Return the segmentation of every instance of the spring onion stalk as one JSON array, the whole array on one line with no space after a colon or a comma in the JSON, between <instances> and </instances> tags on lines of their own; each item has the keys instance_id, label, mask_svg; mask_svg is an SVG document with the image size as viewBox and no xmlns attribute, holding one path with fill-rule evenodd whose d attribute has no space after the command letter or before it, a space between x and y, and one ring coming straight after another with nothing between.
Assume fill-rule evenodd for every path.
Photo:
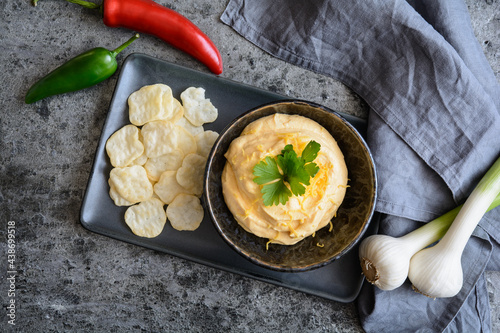
<instances>
[{"instance_id":1,"label":"spring onion stalk","mask_svg":"<svg viewBox=\"0 0 500 333\"><path fill-rule=\"evenodd\" d=\"M500 157L482 178L465 202L462 208L444 236L436 245L417 252L411 259L408 276L415 290L425 295L433 298L444 297L453 297L462 289L463 275L461 263L461 256L466 245L476 226L500 192Z\"/></svg>"},{"instance_id":2,"label":"spring onion stalk","mask_svg":"<svg viewBox=\"0 0 500 333\"><path fill-rule=\"evenodd\" d=\"M443 237L462 207L461 205L415 230L401 237L393 237L385 235L372 235L363 240L359 249L359 256L363 273L368 281L383 290L392 290L402 285L408 277L409 266L411 257L419 251L437 241ZM500 195L499 193L488 209L488 211L500 205Z\"/></svg>"}]
</instances>

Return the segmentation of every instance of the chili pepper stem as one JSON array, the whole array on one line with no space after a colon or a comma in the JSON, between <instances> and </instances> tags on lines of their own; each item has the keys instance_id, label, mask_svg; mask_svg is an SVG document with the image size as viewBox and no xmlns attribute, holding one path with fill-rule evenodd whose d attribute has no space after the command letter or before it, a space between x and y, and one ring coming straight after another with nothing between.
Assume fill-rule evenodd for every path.
<instances>
[{"instance_id":1,"label":"chili pepper stem","mask_svg":"<svg viewBox=\"0 0 500 333\"><path fill-rule=\"evenodd\" d=\"M139 34L137 33L126 42L114 50L112 52L113 57L114 57L124 49L129 46L132 42L138 38L139 38Z\"/></svg>"},{"instance_id":2,"label":"chili pepper stem","mask_svg":"<svg viewBox=\"0 0 500 333\"><path fill-rule=\"evenodd\" d=\"M67 2L74 3L86 8L91 9L95 9L102 8L102 5L94 3L89 1L81 0L66 0ZM37 6L37 4L39 0L32 0L32 2L33 6Z\"/></svg>"},{"instance_id":3,"label":"chili pepper stem","mask_svg":"<svg viewBox=\"0 0 500 333\"><path fill-rule=\"evenodd\" d=\"M65 0L68 2L80 5L81 6L90 9L97 9L103 7L99 4L97 4L89 1L81 0Z\"/></svg>"}]
</instances>

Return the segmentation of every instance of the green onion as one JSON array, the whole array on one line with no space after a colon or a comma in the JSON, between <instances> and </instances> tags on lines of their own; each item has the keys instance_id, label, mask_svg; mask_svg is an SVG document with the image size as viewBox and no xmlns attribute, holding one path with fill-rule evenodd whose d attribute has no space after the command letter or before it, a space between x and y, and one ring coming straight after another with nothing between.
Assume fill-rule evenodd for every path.
<instances>
[{"instance_id":1,"label":"green onion","mask_svg":"<svg viewBox=\"0 0 500 333\"><path fill-rule=\"evenodd\" d=\"M430 297L453 297L461 290L463 282L463 274L461 264L461 258L464 248L477 225L500 192L500 157L483 177L467 199L454 221L443 237L435 246L424 249L415 254L411 259L408 276L415 290Z\"/></svg>"},{"instance_id":2,"label":"green onion","mask_svg":"<svg viewBox=\"0 0 500 333\"><path fill-rule=\"evenodd\" d=\"M484 176L466 202L467 206L463 205L452 210L419 228L399 238L383 235L373 235L363 240L359 249L359 256L363 273L368 281L383 290L392 290L402 285L408 276L411 266L413 270L413 276L421 269L414 265L409 264L415 254L445 236L451 224L458 225L453 221L458 219L463 207L473 214L474 218L470 218L470 214L466 214L468 228L462 231L463 235L453 246L454 250L441 250L446 252L459 250L460 246L464 246L479 221L484 213L500 205L500 158ZM481 207L471 208L470 198L474 196L476 200L481 199ZM484 192L488 190L488 195L483 194L478 197L478 191ZM414 286L420 291L429 294L428 288L423 288L425 292ZM459 218L464 222L464 211ZM461 258L462 248L457 256ZM447 238L455 238L455 236L447 236ZM439 296L430 296L435 297L443 297ZM422 287L419 281L419 286Z\"/></svg>"}]
</instances>

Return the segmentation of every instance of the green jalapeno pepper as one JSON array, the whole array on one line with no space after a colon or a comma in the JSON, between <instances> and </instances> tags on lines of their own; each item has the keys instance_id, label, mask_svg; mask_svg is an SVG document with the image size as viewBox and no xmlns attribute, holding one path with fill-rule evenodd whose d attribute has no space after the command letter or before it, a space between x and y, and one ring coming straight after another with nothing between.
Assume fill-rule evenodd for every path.
<instances>
[{"instance_id":1,"label":"green jalapeno pepper","mask_svg":"<svg viewBox=\"0 0 500 333\"><path fill-rule=\"evenodd\" d=\"M117 65L116 56L136 39L140 36L137 34L113 51L100 47L95 48L81 54L70 60L54 70L33 85L29 90L25 98L25 103L30 104L50 96L56 95L79 90L90 87L107 79L117 70Z\"/></svg>"},{"instance_id":2,"label":"green jalapeno pepper","mask_svg":"<svg viewBox=\"0 0 500 333\"><path fill-rule=\"evenodd\" d=\"M176 48L187 53L205 64L213 73L218 75L222 73L223 69L221 54L211 39L192 22L178 12L159 4L152 0L103 0L101 5L85 0L65 0L90 9L99 9L103 17L103 23L109 27L114 27L126 28L136 32L149 34L157 37ZM35 6L39 0L31 0Z\"/></svg>"}]
</instances>

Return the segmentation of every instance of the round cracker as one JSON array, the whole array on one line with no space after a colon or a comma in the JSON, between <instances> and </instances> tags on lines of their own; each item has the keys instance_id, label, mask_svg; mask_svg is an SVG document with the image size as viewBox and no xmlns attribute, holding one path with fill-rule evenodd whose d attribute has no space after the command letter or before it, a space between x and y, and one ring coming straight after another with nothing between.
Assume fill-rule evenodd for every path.
<instances>
[{"instance_id":1,"label":"round cracker","mask_svg":"<svg viewBox=\"0 0 500 333\"><path fill-rule=\"evenodd\" d=\"M141 87L140 89L132 93L128 98L129 112L129 119L131 123L138 126L142 126L148 122L158 120L168 120L174 117L173 93L170 87L164 84L154 84Z\"/></svg>"},{"instance_id":2,"label":"round cracker","mask_svg":"<svg viewBox=\"0 0 500 333\"><path fill-rule=\"evenodd\" d=\"M133 161L132 160L131 165L139 165L143 166L147 162L148 158L144 151L143 154L137 158Z\"/></svg>"},{"instance_id":3,"label":"round cracker","mask_svg":"<svg viewBox=\"0 0 500 333\"><path fill-rule=\"evenodd\" d=\"M189 131L182 127L176 125L174 128L174 132L176 136L176 141L177 145L176 148L182 151L184 155L185 156L192 153L196 153L197 149L196 140L195 138Z\"/></svg>"},{"instance_id":4,"label":"round cracker","mask_svg":"<svg viewBox=\"0 0 500 333\"><path fill-rule=\"evenodd\" d=\"M140 130L134 125L125 125L110 136L106 142L105 149L113 167L124 167L129 165L143 154L144 150L144 147L139 138L139 134Z\"/></svg>"},{"instance_id":5,"label":"round cracker","mask_svg":"<svg viewBox=\"0 0 500 333\"><path fill-rule=\"evenodd\" d=\"M174 123L178 122L179 120L183 118L184 114L184 108L181 103L180 101L175 98L173 98L173 102L172 104L173 108L172 115L164 120L168 120Z\"/></svg>"},{"instance_id":6,"label":"round cracker","mask_svg":"<svg viewBox=\"0 0 500 333\"><path fill-rule=\"evenodd\" d=\"M177 170L176 177L178 183L183 187L189 191L197 196L201 196L203 191L203 181L204 173L206 162L206 158L200 155L196 154L189 154L183 159L182 166Z\"/></svg>"},{"instance_id":7,"label":"round cracker","mask_svg":"<svg viewBox=\"0 0 500 333\"><path fill-rule=\"evenodd\" d=\"M184 156L183 152L179 150L176 150L172 152L161 156L148 159L144 166L147 172L150 179L154 181L158 181L161 175L165 171L176 171L182 164Z\"/></svg>"},{"instance_id":8,"label":"round cracker","mask_svg":"<svg viewBox=\"0 0 500 333\"><path fill-rule=\"evenodd\" d=\"M198 126L215 121L218 116L218 110L213 105L210 100L205 98L205 90L202 88L189 87L184 91L180 95L184 109L184 115L193 125Z\"/></svg>"},{"instance_id":9,"label":"round cracker","mask_svg":"<svg viewBox=\"0 0 500 333\"><path fill-rule=\"evenodd\" d=\"M154 192L164 203L169 204L173 201L176 196L180 194L193 194L179 184L176 179L176 171L166 171L161 174L159 181L154 185Z\"/></svg>"},{"instance_id":10,"label":"round cracker","mask_svg":"<svg viewBox=\"0 0 500 333\"><path fill-rule=\"evenodd\" d=\"M164 205L162 201L152 197L151 199L141 202L137 205L131 206L125 211L125 221L133 233L138 236L150 238L157 237L162 231L167 220L166 212L163 207Z\"/></svg>"},{"instance_id":11,"label":"round cracker","mask_svg":"<svg viewBox=\"0 0 500 333\"><path fill-rule=\"evenodd\" d=\"M116 206L130 206L134 204L135 203L130 202L122 197L121 196L117 191L114 186L108 178L108 184L110 188L109 193L110 198L111 198Z\"/></svg>"},{"instance_id":12,"label":"round cracker","mask_svg":"<svg viewBox=\"0 0 500 333\"><path fill-rule=\"evenodd\" d=\"M204 130L203 126L195 126L188 121L185 117L183 117L179 119L175 124L184 128L194 136L195 136L203 132Z\"/></svg>"},{"instance_id":13,"label":"round cracker","mask_svg":"<svg viewBox=\"0 0 500 333\"><path fill-rule=\"evenodd\" d=\"M173 152L177 147L177 136L175 130L175 125L171 122L160 120L146 123L141 130L145 152L149 159Z\"/></svg>"},{"instance_id":14,"label":"round cracker","mask_svg":"<svg viewBox=\"0 0 500 333\"><path fill-rule=\"evenodd\" d=\"M173 228L180 231L195 231L200 225L204 216L204 211L202 206L198 197L186 194L178 194L169 206L168 204L166 211L168 220Z\"/></svg>"},{"instance_id":15,"label":"round cracker","mask_svg":"<svg viewBox=\"0 0 500 333\"><path fill-rule=\"evenodd\" d=\"M208 158L208 156L213 146L219 135L216 131L207 130L195 136L196 143L197 147L197 151L196 153L203 157Z\"/></svg>"},{"instance_id":16,"label":"round cracker","mask_svg":"<svg viewBox=\"0 0 500 333\"><path fill-rule=\"evenodd\" d=\"M147 176L146 170L141 166L134 166L119 168L113 168L110 173L110 185L114 186L119 195L126 200L132 203L148 200L153 195L153 187Z\"/></svg>"}]
</instances>

